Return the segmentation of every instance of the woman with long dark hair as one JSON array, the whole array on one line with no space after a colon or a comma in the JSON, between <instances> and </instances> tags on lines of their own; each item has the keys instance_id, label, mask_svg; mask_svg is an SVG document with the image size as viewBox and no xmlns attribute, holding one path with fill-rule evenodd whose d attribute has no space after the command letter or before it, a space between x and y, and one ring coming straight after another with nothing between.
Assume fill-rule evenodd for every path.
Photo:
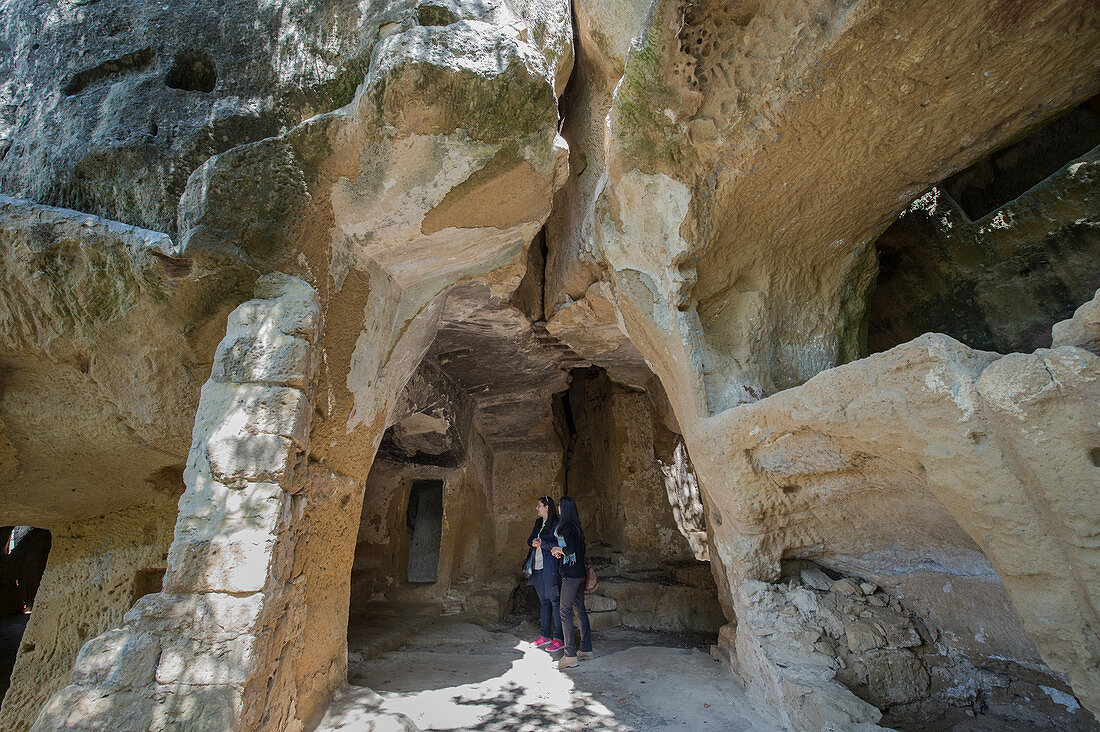
<instances>
[{"instance_id":1,"label":"woman with long dark hair","mask_svg":"<svg viewBox=\"0 0 1100 732\"><path fill-rule=\"evenodd\" d=\"M558 514L553 499L549 496L543 496L537 500L536 509L538 515L528 541L531 550L530 563L531 573L529 584L534 585L540 601L540 634L535 642L536 646L551 652L560 650L563 646L561 621L559 607L560 588L559 560L550 549L558 544L554 532L558 524Z\"/></svg>"},{"instance_id":2,"label":"woman with long dark hair","mask_svg":"<svg viewBox=\"0 0 1100 732\"><path fill-rule=\"evenodd\" d=\"M556 544L551 551L561 562L560 620L564 631L565 653L558 665L559 669L576 666L579 660L586 660L592 657L591 630L584 602L586 575L585 542L575 500L567 495L560 499L560 518L555 532ZM579 651L573 624L573 612L575 608L580 627Z\"/></svg>"}]
</instances>

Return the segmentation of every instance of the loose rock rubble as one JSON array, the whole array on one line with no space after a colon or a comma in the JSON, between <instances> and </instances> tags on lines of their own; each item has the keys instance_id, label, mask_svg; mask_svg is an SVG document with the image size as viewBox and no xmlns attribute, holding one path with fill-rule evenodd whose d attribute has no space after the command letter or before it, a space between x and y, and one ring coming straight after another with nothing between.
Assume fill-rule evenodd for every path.
<instances>
[{"instance_id":1,"label":"loose rock rubble","mask_svg":"<svg viewBox=\"0 0 1100 732\"><path fill-rule=\"evenodd\" d=\"M905 730L940 729L975 718L1006 727L1030 726L1093 730L1092 718L1077 706L1060 704L1055 700L1069 688L1063 680L1051 694L1032 669L994 659L977 668L942 633L902 603L872 583L853 576L836 576L806 562L791 562L790 575L777 584L746 582L742 599L748 611L740 615L736 626L725 626L712 653L743 676L763 674L771 684L763 699L793 728L849 729L886 727Z\"/></svg>"}]
</instances>

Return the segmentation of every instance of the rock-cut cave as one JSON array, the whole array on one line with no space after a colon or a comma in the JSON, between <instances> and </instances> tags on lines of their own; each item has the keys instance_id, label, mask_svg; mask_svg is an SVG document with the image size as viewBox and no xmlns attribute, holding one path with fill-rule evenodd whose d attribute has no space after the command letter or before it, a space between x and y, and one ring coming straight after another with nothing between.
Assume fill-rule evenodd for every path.
<instances>
[{"instance_id":1,"label":"rock-cut cave","mask_svg":"<svg viewBox=\"0 0 1100 732\"><path fill-rule=\"evenodd\" d=\"M1100 6L1077 0L726 0L342 0L158 3L147 0L9 0L0 11L0 730L567 730L1100 730ZM543 637L542 594L524 579L532 527L547 498L573 505L597 587L583 594L593 648Z\"/></svg>"}]
</instances>

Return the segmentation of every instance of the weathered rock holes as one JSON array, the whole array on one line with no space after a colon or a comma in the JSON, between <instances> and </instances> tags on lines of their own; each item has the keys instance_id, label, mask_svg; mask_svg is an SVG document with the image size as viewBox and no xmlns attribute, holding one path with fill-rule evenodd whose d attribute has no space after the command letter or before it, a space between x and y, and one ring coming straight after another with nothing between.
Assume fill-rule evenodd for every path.
<instances>
[{"instance_id":1,"label":"weathered rock holes","mask_svg":"<svg viewBox=\"0 0 1100 732\"><path fill-rule=\"evenodd\" d=\"M1100 447L1096 448L1092 448L1089 452L1089 459L1092 465L1096 467L1100 467Z\"/></svg>"},{"instance_id":2,"label":"weathered rock holes","mask_svg":"<svg viewBox=\"0 0 1100 732\"><path fill-rule=\"evenodd\" d=\"M418 26L446 26L458 22L459 18L457 14L451 9L445 5L432 3L425 3L417 7L416 14Z\"/></svg>"},{"instance_id":3,"label":"weathered rock holes","mask_svg":"<svg viewBox=\"0 0 1100 732\"><path fill-rule=\"evenodd\" d=\"M797 485L786 485L781 488L784 495L791 496L791 497L796 496L802 491L802 487Z\"/></svg>"},{"instance_id":4,"label":"weathered rock holes","mask_svg":"<svg viewBox=\"0 0 1100 732\"><path fill-rule=\"evenodd\" d=\"M143 69L153 61L156 52L151 48L145 48L108 61L74 75L61 91L64 96L72 96L78 94L92 84L110 77L122 75ZM37 48L37 43L32 49Z\"/></svg>"},{"instance_id":5,"label":"weathered rock holes","mask_svg":"<svg viewBox=\"0 0 1100 732\"><path fill-rule=\"evenodd\" d=\"M189 91L195 91L209 93L213 91L217 82L217 75L216 66L212 56L207 52L199 50L187 50L176 54L172 66L166 76L164 82L168 87Z\"/></svg>"},{"instance_id":6,"label":"weathered rock holes","mask_svg":"<svg viewBox=\"0 0 1100 732\"><path fill-rule=\"evenodd\" d=\"M737 57L750 54L750 50L743 47L741 29L754 18L759 8L759 2L737 2L718 8L703 6L688 8L685 14L686 25L681 33L680 50L692 58L695 63L690 65L686 80L691 88L706 93L708 86L724 81L729 87L731 78L730 67L735 65Z\"/></svg>"}]
</instances>

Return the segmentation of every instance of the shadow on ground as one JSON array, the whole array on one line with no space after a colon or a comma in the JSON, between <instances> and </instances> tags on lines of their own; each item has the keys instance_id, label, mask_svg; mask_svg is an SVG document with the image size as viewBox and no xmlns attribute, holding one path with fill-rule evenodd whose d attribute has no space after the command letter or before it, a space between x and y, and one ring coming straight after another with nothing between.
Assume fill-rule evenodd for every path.
<instances>
[{"instance_id":1,"label":"shadow on ground","mask_svg":"<svg viewBox=\"0 0 1100 732\"><path fill-rule=\"evenodd\" d=\"M777 725L750 705L730 673L701 648L706 640L696 636L641 632L618 628L595 634L595 658L567 671L557 671L556 658L519 638L530 635L522 625L492 630L461 622L443 622L413 635L403 646L372 658L362 658L354 647L349 647L349 686L339 693L319 730L411 729L409 722L424 730L476 730L482 732L520 732L539 730L603 730L609 732L659 732L665 730L779 730Z\"/></svg>"}]
</instances>

